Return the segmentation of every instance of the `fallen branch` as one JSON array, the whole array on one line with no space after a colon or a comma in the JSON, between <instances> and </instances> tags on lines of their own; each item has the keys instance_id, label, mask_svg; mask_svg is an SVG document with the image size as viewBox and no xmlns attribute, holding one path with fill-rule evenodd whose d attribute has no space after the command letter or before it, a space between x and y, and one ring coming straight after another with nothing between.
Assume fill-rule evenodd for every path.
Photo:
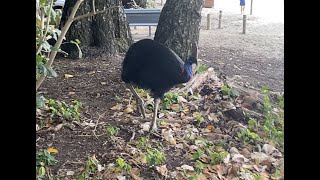
<instances>
[{"instance_id":1,"label":"fallen branch","mask_svg":"<svg viewBox=\"0 0 320 180\"><path fill-rule=\"evenodd\" d=\"M209 77L214 74L214 70L213 68L209 68L206 72L200 74L196 74L186 85L186 86L182 88L177 90L177 92L190 91L194 92L195 91L199 88L199 86L205 82Z\"/></svg>"}]
</instances>

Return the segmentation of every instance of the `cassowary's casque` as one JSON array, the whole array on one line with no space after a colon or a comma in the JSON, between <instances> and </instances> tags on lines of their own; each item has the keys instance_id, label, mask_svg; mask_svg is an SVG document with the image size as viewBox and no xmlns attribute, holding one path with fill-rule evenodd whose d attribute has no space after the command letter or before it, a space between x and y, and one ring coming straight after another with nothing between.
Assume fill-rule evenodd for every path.
<instances>
[{"instance_id":1,"label":"cassowary's casque","mask_svg":"<svg viewBox=\"0 0 320 180\"><path fill-rule=\"evenodd\" d=\"M184 63L177 54L167 47L151 39L143 39L133 44L127 52L122 65L122 72L121 77L131 91L135 96L139 111L143 116L145 118L144 102L135 91L132 85L135 85L141 88L150 90L154 98L154 114L152 124L149 131L157 129L156 121L158 108L161 99L163 98L164 94L177 84L185 83L189 81L193 75L192 64L197 64L197 47L196 43L192 43L192 50L191 55Z\"/></svg>"}]
</instances>

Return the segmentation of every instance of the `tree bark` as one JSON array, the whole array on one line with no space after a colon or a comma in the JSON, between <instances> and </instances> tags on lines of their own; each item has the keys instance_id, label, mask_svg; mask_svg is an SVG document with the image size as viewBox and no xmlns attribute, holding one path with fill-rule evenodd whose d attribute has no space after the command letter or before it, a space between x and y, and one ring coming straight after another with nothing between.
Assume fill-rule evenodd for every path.
<instances>
[{"instance_id":1,"label":"tree bark","mask_svg":"<svg viewBox=\"0 0 320 180\"><path fill-rule=\"evenodd\" d=\"M170 48L175 52L185 61L191 53L191 44L195 41L198 45L200 28L201 18L201 12L203 5L204 0L167 0L162 10L156 32L154 40L160 43L165 45Z\"/></svg>"},{"instance_id":2,"label":"tree bark","mask_svg":"<svg viewBox=\"0 0 320 180\"><path fill-rule=\"evenodd\" d=\"M95 9L96 11L105 9L111 7L116 7L109 10L105 13L99 14L78 20L73 23L70 28L66 35L66 41L68 42L72 40L79 39L81 43L79 45L81 49L84 56L91 56L105 54L110 55L114 55L120 52L126 52L126 51L132 43L132 38L125 16L121 1L117 0L95 0ZM76 0L66 0L61 20L60 28L64 24L71 11L74 4L75 4ZM93 11L93 5L92 0L86 0L79 9L76 16L86 14ZM70 58L78 58L78 49L72 44L68 43L63 45L61 49L67 52Z\"/></svg>"}]
</instances>

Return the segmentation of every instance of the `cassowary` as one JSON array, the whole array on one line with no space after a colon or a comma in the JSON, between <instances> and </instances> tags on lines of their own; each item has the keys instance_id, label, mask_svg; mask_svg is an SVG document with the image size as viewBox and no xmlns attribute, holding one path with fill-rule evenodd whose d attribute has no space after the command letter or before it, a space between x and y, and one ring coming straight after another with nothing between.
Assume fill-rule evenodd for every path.
<instances>
[{"instance_id":1,"label":"cassowary","mask_svg":"<svg viewBox=\"0 0 320 180\"><path fill-rule=\"evenodd\" d=\"M144 103L135 90L134 91L133 84L141 88L150 90L154 99L154 112L152 124L150 127L150 132L157 129L157 125L156 123L158 107L161 100L166 92L176 85L188 82L193 75L192 64L197 64L197 47L196 42L192 44L191 56L184 63L176 53L169 48L151 39L144 39L135 43L129 48L123 61L121 79L124 81L135 97L140 114L145 118L145 114Z\"/></svg>"}]
</instances>

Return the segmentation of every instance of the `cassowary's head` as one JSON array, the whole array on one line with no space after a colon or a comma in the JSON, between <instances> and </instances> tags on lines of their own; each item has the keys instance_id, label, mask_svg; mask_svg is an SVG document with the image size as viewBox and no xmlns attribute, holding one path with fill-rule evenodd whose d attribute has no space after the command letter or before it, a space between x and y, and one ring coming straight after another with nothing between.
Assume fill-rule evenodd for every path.
<instances>
[{"instance_id":1,"label":"cassowary's head","mask_svg":"<svg viewBox=\"0 0 320 180\"><path fill-rule=\"evenodd\" d=\"M197 65L198 53L198 48L197 43L192 43L191 48L191 55L190 55L185 63L185 68L189 76L193 76L194 73Z\"/></svg>"}]
</instances>

